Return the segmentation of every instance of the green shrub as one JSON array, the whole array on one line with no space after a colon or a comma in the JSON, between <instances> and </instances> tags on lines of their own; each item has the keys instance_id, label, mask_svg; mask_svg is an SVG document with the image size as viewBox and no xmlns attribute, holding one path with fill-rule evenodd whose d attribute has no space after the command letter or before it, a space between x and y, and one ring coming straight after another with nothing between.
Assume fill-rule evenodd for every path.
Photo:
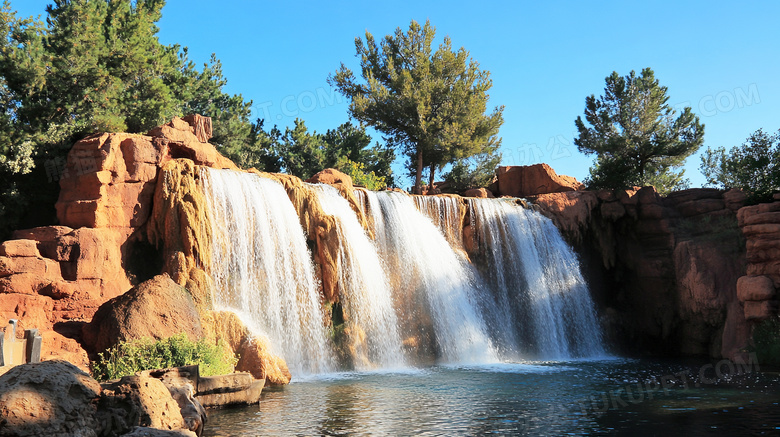
<instances>
[{"instance_id":1,"label":"green shrub","mask_svg":"<svg viewBox=\"0 0 780 437\"><path fill-rule=\"evenodd\" d=\"M206 376L217 375L231 373L237 361L223 341L213 344L208 343L204 340L194 342L188 339L185 334L178 334L171 337L157 341L147 338L126 342L122 342L104 352L99 354L99 359L92 363L92 373L96 379L102 381L120 378L140 371L198 364L200 368L200 374Z\"/></svg>"},{"instance_id":2,"label":"green shrub","mask_svg":"<svg viewBox=\"0 0 780 437\"><path fill-rule=\"evenodd\" d=\"M374 171L366 172L365 166L363 163L352 161L347 158L341 157L334 167L340 171L350 176L354 185L363 187L369 190L375 191L384 189L387 185L386 184L385 177L376 175Z\"/></svg>"},{"instance_id":3,"label":"green shrub","mask_svg":"<svg viewBox=\"0 0 780 437\"><path fill-rule=\"evenodd\" d=\"M748 137L742 145L733 147L728 152L723 146L713 150L709 148L702 154L700 169L707 179L707 184L722 188L741 188L747 195L747 204L753 204L772 201L772 194L780 189L780 129L776 134L765 133L762 129L758 129Z\"/></svg>"},{"instance_id":4,"label":"green shrub","mask_svg":"<svg viewBox=\"0 0 780 437\"><path fill-rule=\"evenodd\" d=\"M780 316L776 316L758 324L754 329L753 334L753 341L758 362L762 365L780 366Z\"/></svg>"}]
</instances>

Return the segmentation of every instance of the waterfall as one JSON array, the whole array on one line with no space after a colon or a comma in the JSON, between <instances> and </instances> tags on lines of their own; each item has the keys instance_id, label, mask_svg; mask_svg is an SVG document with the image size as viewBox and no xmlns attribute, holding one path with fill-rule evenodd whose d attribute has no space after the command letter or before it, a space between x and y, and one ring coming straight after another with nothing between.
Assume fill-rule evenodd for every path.
<instances>
[{"instance_id":1,"label":"waterfall","mask_svg":"<svg viewBox=\"0 0 780 437\"><path fill-rule=\"evenodd\" d=\"M413 196L418 209L432 221L434 225L438 227L452 247L462 251L463 248L461 232L462 226L462 219L460 211L461 205L460 198L445 196Z\"/></svg>"},{"instance_id":2,"label":"waterfall","mask_svg":"<svg viewBox=\"0 0 780 437\"><path fill-rule=\"evenodd\" d=\"M501 315L503 334L514 336L519 349L515 351L521 355L550 359L600 356L604 355L601 332L588 288L581 274L577 258L550 220L536 212L519 206L510 200L469 199L469 206L480 254L484 254L484 259L477 261L491 286L496 303L512 310Z\"/></svg>"},{"instance_id":3,"label":"waterfall","mask_svg":"<svg viewBox=\"0 0 780 437\"><path fill-rule=\"evenodd\" d=\"M276 181L248 173L201 168L200 177L211 219L209 230L213 240L212 266L206 266L215 284L215 306L235 311L257 335L265 335L295 375L335 371L340 361L355 369L396 368L410 364L451 363L482 363L528 359L562 359L603 356L602 337L594 308L576 256L549 219L508 199L465 199L443 196L419 197L396 192L354 191L372 232L367 232L345 198L331 185L308 185L326 215L331 216L339 239L336 246L338 303L331 307L324 302L303 228L285 189Z\"/></svg>"},{"instance_id":4,"label":"waterfall","mask_svg":"<svg viewBox=\"0 0 780 437\"><path fill-rule=\"evenodd\" d=\"M215 284L215 306L237 312L249 327L268 337L278 353L285 359L292 372L296 375L334 371L334 359L324 324L325 319L311 256L296 212L283 187L275 181L247 173L225 170L215 170L203 167L200 175L212 219L210 225L213 242L213 257L209 272Z\"/></svg>"},{"instance_id":5,"label":"waterfall","mask_svg":"<svg viewBox=\"0 0 780 437\"><path fill-rule=\"evenodd\" d=\"M317 193L320 204L324 212L335 217L337 221L339 240L339 263L340 267L339 288L345 321L349 330L353 359L357 368L364 369L376 366L383 368L404 366L405 362L401 346L401 342L397 327L398 323L391 296L391 290L375 246L366 233L347 201L332 186L319 184L313 186Z\"/></svg>"},{"instance_id":6,"label":"waterfall","mask_svg":"<svg viewBox=\"0 0 780 437\"><path fill-rule=\"evenodd\" d=\"M412 197L402 193L388 192L375 193L366 191L366 201L374 223L380 250L388 271L392 273L394 288L403 318L400 322L404 336L413 344L435 340L434 348L443 361L455 363L497 361L485 324L478 311L479 294L476 277L464 258L457 255L442 233L431 220L419 211ZM432 335L434 339L418 338Z\"/></svg>"}]
</instances>

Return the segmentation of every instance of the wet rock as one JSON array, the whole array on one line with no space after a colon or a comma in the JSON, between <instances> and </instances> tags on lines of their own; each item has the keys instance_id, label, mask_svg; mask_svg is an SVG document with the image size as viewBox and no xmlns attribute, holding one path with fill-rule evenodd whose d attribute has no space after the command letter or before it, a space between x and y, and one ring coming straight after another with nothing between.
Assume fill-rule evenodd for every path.
<instances>
[{"instance_id":1,"label":"wet rock","mask_svg":"<svg viewBox=\"0 0 780 437\"><path fill-rule=\"evenodd\" d=\"M236 366L236 370L249 372L255 379L265 380L269 386L278 385L284 385L289 383L291 379L291 375L287 366L283 359L274 355L270 350L270 345L265 341L261 339L247 339L242 345L239 351L240 359Z\"/></svg>"},{"instance_id":2,"label":"wet rock","mask_svg":"<svg viewBox=\"0 0 780 437\"><path fill-rule=\"evenodd\" d=\"M464 191L462 194L463 197L486 198L495 198L494 194L489 190L485 188L475 188Z\"/></svg>"}]
</instances>

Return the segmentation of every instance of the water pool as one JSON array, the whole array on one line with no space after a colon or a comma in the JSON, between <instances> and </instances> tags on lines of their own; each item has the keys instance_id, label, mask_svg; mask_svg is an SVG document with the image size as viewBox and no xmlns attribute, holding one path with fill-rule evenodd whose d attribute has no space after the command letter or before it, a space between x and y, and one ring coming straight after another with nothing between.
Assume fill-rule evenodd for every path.
<instances>
[{"instance_id":1,"label":"water pool","mask_svg":"<svg viewBox=\"0 0 780 437\"><path fill-rule=\"evenodd\" d=\"M615 359L599 361L531 362L471 366L438 366L424 369L332 374L295 381L286 387L266 390L258 406L210 411L204 436L292 435L567 435L630 434L634 436L709 435L780 435L780 376L754 365L740 366L730 362L710 363L689 363Z\"/></svg>"}]
</instances>

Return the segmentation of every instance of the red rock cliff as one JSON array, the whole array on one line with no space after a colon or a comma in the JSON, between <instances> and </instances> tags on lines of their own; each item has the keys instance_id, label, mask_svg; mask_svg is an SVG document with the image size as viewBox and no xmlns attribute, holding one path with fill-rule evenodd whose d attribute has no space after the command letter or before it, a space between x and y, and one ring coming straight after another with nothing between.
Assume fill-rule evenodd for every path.
<instances>
[{"instance_id":1,"label":"red rock cliff","mask_svg":"<svg viewBox=\"0 0 780 437\"><path fill-rule=\"evenodd\" d=\"M737 296L737 281L749 268L745 258L744 237L737 221L737 211L742 207L745 197L739 190L692 189L673 193L666 197L659 196L652 187L628 190L569 192L539 195L532 199L545 214L552 218L572 243L579 248L599 301L606 309L608 329L625 350L644 353L691 356L734 357L748 346L750 332L745 306Z\"/></svg>"}]
</instances>

